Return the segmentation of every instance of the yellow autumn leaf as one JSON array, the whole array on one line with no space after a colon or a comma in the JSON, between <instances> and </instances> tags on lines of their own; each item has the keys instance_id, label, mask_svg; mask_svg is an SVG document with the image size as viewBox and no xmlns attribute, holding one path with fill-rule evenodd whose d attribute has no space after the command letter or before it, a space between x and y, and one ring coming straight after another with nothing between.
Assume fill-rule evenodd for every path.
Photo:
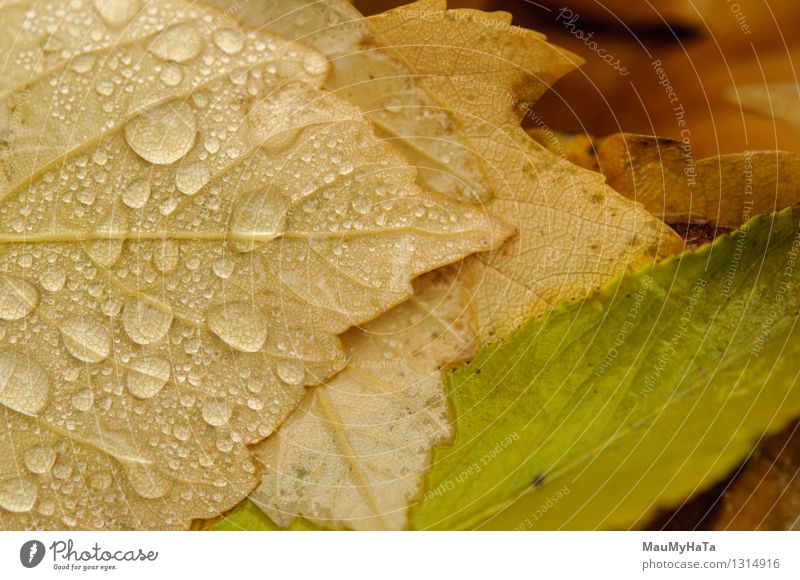
<instances>
[{"instance_id":1,"label":"yellow autumn leaf","mask_svg":"<svg viewBox=\"0 0 800 580\"><path fill-rule=\"evenodd\" d=\"M65 0L56 4L10 3L0 9L0 20L20 41L0 43L3 67L0 112L0 327L0 403L7 419L0 433L0 527L5 528L185 528L192 518L213 516L233 506L256 485L255 467L246 447L268 436L301 400L307 385L317 384L345 366L345 354L336 335L383 312L412 295L411 278L473 252L496 247L511 230L482 211L423 190L415 184L416 172L387 144L377 139L368 120L356 107L320 88L328 69L324 56L265 31L253 32L223 14L178 1L99 0L91 10Z\"/></svg>"}]
</instances>

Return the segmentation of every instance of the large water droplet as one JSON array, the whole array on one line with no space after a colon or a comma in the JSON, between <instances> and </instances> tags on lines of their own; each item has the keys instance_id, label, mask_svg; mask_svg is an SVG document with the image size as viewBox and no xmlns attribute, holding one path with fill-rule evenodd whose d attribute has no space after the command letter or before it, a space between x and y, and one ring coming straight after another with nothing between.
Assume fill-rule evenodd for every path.
<instances>
[{"instance_id":1,"label":"large water droplet","mask_svg":"<svg viewBox=\"0 0 800 580\"><path fill-rule=\"evenodd\" d=\"M47 405L50 385L48 377L42 367L29 356L21 357L11 351L0 351L0 404L26 415L35 416Z\"/></svg>"},{"instance_id":2,"label":"large water droplet","mask_svg":"<svg viewBox=\"0 0 800 580\"><path fill-rule=\"evenodd\" d=\"M170 375L170 364L165 360L158 357L144 357L146 358L134 360L130 365L130 369L127 376L127 383L128 389L132 395L138 398L145 399L151 398L157 395L165 385L169 379Z\"/></svg>"},{"instance_id":3,"label":"large water droplet","mask_svg":"<svg viewBox=\"0 0 800 580\"><path fill-rule=\"evenodd\" d=\"M35 481L27 477L21 477L13 476L0 482L0 507L11 512L21 513L30 511L35 503L38 491L38 487Z\"/></svg>"},{"instance_id":4,"label":"large water droplet","mask_svg":"<svg viewBox=\"0 0 800 580\"><path fill-rule=\"evenodd\" d=\"M197 131L194 111L187 103L179 101L172 101L145 112L131 120L125 125L124 132L127 143L136 153L149 162L163 165L173 163L185 155L193 147Z\"/></svg>"},{"instance_id":5,"label":"large water droplet","mask_svg":"<svg viewBox=\"0 0 800 580\"><path fill-rule=\"evenodd\" d=\"M163 273L167 273L172 271L178 266L180 255L180 248L177 241L169 239L164 239L156 243L153 255L153 264L157 270Z\"/></svg>"},{"instance_id":6,"label":"large water droplet","mask_svg":"<svg viewBox=\"0 0 800 580\"><path fill-rule=\"evenodd\" d=\"M35 286L22 278L6 275L0 275L0 318L4 320L19 320L31 313L38 303L39 297L39 293Z\"/></svg>"},{"instance_id":7,"label":"large water droplet","mask_svg":"<svg viewBox=\"0 0 800 580\"><path fill-rule=\"evenodd\" d=\"M176 186L178 190L187 195L193 195L209 182L210 174L207 164L200 162L195 162L183 166L177 171L176 180Z\"/></svg>"},{"instance_id":8,"label":"large water droplet","mask_svg":"<svg viewBox=\"0 0 800 580\"><path fill-rule=\"evenodd\" d=\"M69 353L79 360L89 363L95 363L103 361L111 354L111 335L109 329L99 320L90 315L71 317L63 322L60 327L63 342Z\"/></svg>"},{"instance_id":9,"label":"large water droplet","mask_svg":"<svg viewBox=\"0 0 800 580\"><path fill-rule=\"evenodd\" d=\"M101 239L94 240L88 245L87 254L97 263L106 268L113 266L120 258L125 242L124 237L127 233L128 227L128 221L124 214L119 211L110 213L102 224L97 228L96 233Z\"/></svg>"},{"instance_id":10,"label":"large water droplet","mask_svg":"<svg viewBox=\"0 0 800 580\"><path fill-rule=\"evenodd\" d=\"M209 399L204 404L201 413L203 418L209 425L217 427L226 424L230 418L232 412L229 403L223 399Z\"/></svg>"},{"instance_id":11,"label":"large water droplet","mask_svg":"<svg viewBox=\"0 0 800 580\"><path fill-rule=\"evenodd\" d=\"M281 380L290 385L298 385L302 384L305 378L305 370L303 366L299 361L293 360L280 360L277 364L277 373Z\"/></svg>"},{"instance_id":12,"label":"large water droplet","mask_svg":"<svg viewBox=\"0 0 800 580\"><path fill-rule=\"evenodd\" d=\"M257 352L263 345L266 339L266 322L253 304L249 302L233 302L212 307L207 314L207 321L210 328L217 336L234 349L244 352Z\"/></svg>"},{"instance_id":13,"label":"large water droplet","mask_svg":"<svg viewBox=\"0 0 800 580\"><path fill-rule=\"evenodd\" d=\"M169 27L162 31L151 44L148 50L163 60L182 63L191 60L200 54L204 46L203 38L192 23L184 22Z\"/></svg>"},{"instance_id":14,"label":"large water droplet","mask_svg":"<svg viewBox=\"0 0 800 580\"><path fill-rule=\"evenodd\" d=\"M167 86L171 87L176 86L183 80L183 73L180 65L173 63L165 63L159 75L160 80Z\"/></svg>"},{"instance_id":15,"label":"large water droplet","mask_svg":"<svg viewBox=\"0 0 800 580\"><path fill-rule=\"evenodd\" d=\"M87 388L88 389L82 389L76 392L71 398L72 406L77 410L83 412L87 411L92 408L93 402L93 396L91 390Z\"/></svg>"},{"instance_id":16,"label":"large water droplet","mask_svg":"<svg viewBox=\"0 0 800 580\"><path fill-rule=\"evenodd\" d=\"M238 53L242 50L244 43L244 35L240 30L233 28L219 28L214 32L213 37L214 42L219 49L228 54L234 54Z\"/></svg>"},{"instance_id":17,"label":"large water droplet","mask_svg":"<svg viewBox=\"0 0 800 580\"><path fill-rule=\"evenodd\" d=\"M133 209L141 209L146 203L150 196L150 184L148 178L141 178L132 180L122 188L121 198L124 204Z\"/></svg>"},{"instance_id":18,"label":"large water droplet","mask_svg":"<svg viewBox=\"0 0 800 580\"><path fill-rule=\"evenodd\" d=\"M129 337L137 344L148 345L159 341L167 334L173 319L173 314L168 304L154 304L143 298L130 298L126 302L122 318L123 326Z\"/></svg>"},{"instance_id":19,"label":"large water droplet","mask_svg":"<svg viewBox=\"0 0 800 580\"><path fill-rule=\"evenodd\" d=\"M146 499L156 499L166 495L168 487L168 482L166 478L160 474L155 469L142 465L134 464L127 467L126 472L128 480L136 493L140 496Z\"/></svg>"},{"instance_id":20,"label":"large water droplet","mask_svg":"<svg viewBox=\"0 0 800 580\"><path fill-rule=\"evenodd\" d=\"M39 283L47 292L56 292L62 289L64 285L66 277L65 272L63 269L57 266L50 266L40 272L38 277Z\"/></svg>"},{"instance_id":21,"label":"large water droplet","mask_svg":"<svg viewBox=\"0 0 800 580\"><path fill-rule=\"evenodd\" d=\"M30 472L39 475L49 472L56 460L56 453L51 447L42 445L37 445L28 449L24 454L24 461L27 468Z\"/></svg>"},{"instance_id":22,"label":"large water droplet","mask_svg":"<svg viewBox=\"0 0 800 580\"><path fill-rule=\"evenodd\" d=\"M230 224L230 232L233 239L232 244L238 251L245 252L253 251L257 244L269 241L281 235L284 231L288 202L280 193L273 191L263 193L255 193L245 196L234 209Z\"/></svg>"},{"instance_id":23,"label":"large water droplet","mask_svg":"<svg viewBox=\"0 0 800 580\"><path fill-rule=\"evenodd\" d=\"M97 12L107 25L113 28L119 28L127 24L142 8L140 0L95 0L94 7Z\"/></svg>"}]
</instances>

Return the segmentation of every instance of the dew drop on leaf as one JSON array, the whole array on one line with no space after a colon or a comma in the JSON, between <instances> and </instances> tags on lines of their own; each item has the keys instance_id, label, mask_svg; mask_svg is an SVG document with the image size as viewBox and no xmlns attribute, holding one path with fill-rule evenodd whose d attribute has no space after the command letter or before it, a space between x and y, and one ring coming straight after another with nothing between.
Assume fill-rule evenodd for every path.
<instances>
[{"instance_id":1,"label":"dew drop on leaf","mask_svg":"<svg viewBox=\"0 0 800 580\"><path fill-rule=\"evenodd\" d=\"M89 363L95 363L103 361L111 354L111 336L107 327L91 315L70 317L59 325L64 345L68 352L78 360Z\"/></svg>"},{"instance_id":2,"label":"dew drop on leaf","mask_svg":"<svg viewBox=\"0 0 800 580\"><path fill-rule=\"evenodd\" d=\"M244 352L257 352L263 345L266 339L266 325L264 320L251 302L232 302L227 304L212 307L207 314L207 319L209 327L216 335L232 348Z\"/></svg>"},{"instance_id":3,"label":"dew drop on leaf","mask_svg":"<svg viewBox=\"0 0 800 580\"><path fill-rule=\"evenodd\" d=\"M2 350L0 354L0 403L22 414L34 416L46 406L50 388L49 380L43 369L31 357L19 358L14 352Z\"/></svg>"},{"instance_id":4,"label":"dew drop on leaf","mask_svg":"<svg viewBox=\"0 0 800 580\"><path fill-rule=\"evenodd\" d=\"M134 396L141 399L147 399L156 396L166 384L170 376L170 366L167 361L159 357L152 356L134 360L130 365L130 369L127 375L127 386L130 393Z\"/></svg>"},{"instance_id":5,"label":"dew drop on leaf","mask_svg":"<svg viewBox=\"0 0 800 580\"><path fill-rule=\"evenodd\" d=\"M123 187L121 197L124 204L133 209L140 209L146 204L150 196L150 186L148 178L138 178L131 181Z\"/></svg>"},{"instance_id":6,"label":"dew drop on leaf","mask_svg":"<svg viewBox=\"0 0 800 580\"><path fill-rule=\"evenodd\" d=\"M140 345L149 345L160 341L167 333L172 323L173 315L169 305L152 303L142 298L131 298L126 301L122 318L123 327L131 340Z\"/></svg>"},{"instance_id":7,"label":"dew drop on leaf","mask_svg":"<svg viewBox=\"0 0 800 580\"><path fill-rule=\"evenodd\" d=\"M183 157L193 146L197 130L194 111L188 104L178 101L172 101L141 114L130 121L125 125L124 132L127 143L137 154L147 161L159 165L164 165L172 163Z\"/></svg>"},{"instance_id":8,"label":"dew drop on leaf","mask_svg":"<svg viewBox=\"0 0 800 580\"><path fill-rule=\"evenodd\" d=\"M152 43L149 48L152 53L163 60L181 63L186 62L198 56L205 46L201 35L192 23L184 22L166 28Z\"/></svg>"},{"instance_id":9,"label":"dew drop on leaf","mask_svg":"<svg viewBox=\"0 0 800 580\"><path fill-rule=\"evenodd\" d=\"M26 467L31 473L39 475L49 472L56 460L56 453L51 447L43 445L36 445L25 451L23 459Z\"/></svg>"},{"instance_id":10,"label":"dew drop on leaf","mask_svg":"<svg viewBox=\"0 0 800 580\"><path fill-rule=\"evenodd\" d=\"M0 278L0 319L7 320L19 320L31 313L38 303L39 297L38 291L33 284L21 278L13 276L3 275Z\"/></svg>"}]
</instances>

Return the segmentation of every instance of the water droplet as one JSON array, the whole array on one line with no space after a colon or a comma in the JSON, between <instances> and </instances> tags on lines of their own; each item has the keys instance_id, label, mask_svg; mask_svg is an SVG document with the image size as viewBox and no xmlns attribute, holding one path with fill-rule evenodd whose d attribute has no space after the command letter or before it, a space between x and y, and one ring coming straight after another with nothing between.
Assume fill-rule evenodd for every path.
<instances>
[{"instance_id":1,"label":"water droplet","mask_svg":"<svg viewBox=\"0 0 800 580\"><path fill-rule=\"evenodd\" d=\"M242 50L244 42L244 35L240 30L232 28L220 28L215 31L213 35L214 42L219 49L228 54L234 54L238 53Z\"/></svg>"},{"instance_id":2,"label":"water droplet","mask_svg":"<svg viewBox=\"0 0 800 580\"><path fill-rule=\"evenodd\" d=\"M227 279L232 275L234 268L234 262L224 257L221 257L213 263L212 268L214 272L219 278L223 279Z\"/></svg>"},{"instance_id":3,"label":"water droplet","mask_svg":"<svg viewBox=\"0 0 800 580\"><path fill-rule=\"evenodd\" d=\"M75 393L72 397L71 401L74 408L79 411L84 412L92 408L93 402L93 396L91 390L87 388L88 389L83 389Z\"/></svg>"},{"instance_id":4,"label":"water droplet","mask_svg":"<svg viewBox=\"0 0 800 580\"><path fill-rule=\"evenodd\" d=\"M193 147L197 131L194 111L187 103L179 101L171 101L139 115L126 124L124 130L126 140L129 146L145 160L155 164L165 165L175 162L186 154Z\"/></svg>"},{"instance_id":5,"label":"water droplet","mask_svg":"<svg viewBox=\"0 0 800 580\"><path fill-rule=\"evenodd\" d=\"M303 68L309 75L316 76L322 76L328 71L328 62L322 55L316 52L309 52L303 60Z\"/></svg>"},{"instance_id":6,"label":"water droplet","mask_svg":"<svg viewBox=\"0 0 800 580\"><path fill-rule=\"evenodd\" d=\"M198 56L203 49L204 45L202 37L192 23L184 22L169 27L160 33L151 44L148 50L163 60L181 63L186 62Z\"/></svg>"},{"instance_id":7,"label":"water droplet","mask_svg":"<svg viewBox=\"0 0 800 580\"><path fill-rule=\"evenodd\" d=\"M104 360L111 354L111 335L109 330L102 322L90 315L71 317L63 322L60 327L63 342L68 352L79 360L89 363L96 363Z\"/></svg>"},{"instance_id":8,"label":"water droplet","mask_svg":"<svg viewBox=\"0 0 800 580\"><path fill-rule=\"evenodd\" d=\"M232 302L212 307L207 314L207 321L210 328L217 336L234 349L244 352L257 352L263 345L266 339L266 322L253 304L249 302Z\"/></svg>"},{"instance_id":9,"label":"water droplet","mask_svg":"<svg viewBox=\"0 0 800 580\"><path fill-rule=\"evenodd\" d=\"M163 84L170 87L178 86L183 79L183 72L179 65L175 63L165 63L160 72L159 77Z\"/></svg>"},{"instance_id":10,"label":"water droplet","mask_svg":"<svg viewBox=\"0 0 800 580\"><path fill-rule=\"evenodd\" d=\"M0 351L0 404L26 415L35 416L47 405L50 387L49 380L44 370L29 356L19 357L12 351Z\"/></svg>"},{"instance_id":11,"label":"water droplet","mask_svg":"<svg viewBox=\"0 0 800 580\"><path fill-rule=\"evenodd\" d=\"M18 320L23 318L32 312L38 303L39 297L39 293L35 286L22 278L14 276L0 275L0 319L7 320Z\"/></svg>"},{"instance_id":12,"label":"water droplet","mask_svg":"<svg viewBox=\"0 0 800 580\"><path fill-rule=\"evenodd\" d=\"M195 162L180 167L176 176L176 186L178 190L187 195L192 195L204 187L209 180L210 176L209 170L206 164L201 162Z\"/></svg>"},{"instance_id":13,"label":"water droplet","mask_svg":"<svg viewBox=\"0 0 800 580\"><path fill-rule=\"evenodd\" d=\"M37 445L28 449L24 454L24 462L27 468L30 472L38 475L48 473L53 466L56 460L56 452L50 447L41 445Z\"/></svg>"},{"instance_id":14,"label":"water droplet","mask_svg":"<svg viewBox=\"0 0 800 580\"><path fill-rule=\"evenodd\" d=\"M96 61L96 58L94 54L89 53L78 55L71 61L70 65L71 69L80 74L84 74L90 72L93 68Z\"/></svg>"},{"instance_id":15,"label":"water droplet","mask_svg":"<svg viewBox=\"0 0 800 580\"><path fill-rule=\"evenodd\" d=\"M48 292L57 292L63 288L66 276L64 271L62 268L55 266L50 266L39 273L38 280L40 285Z\"/></svg>"},{"instance_id":16,"label":"water droplet","mask_svg":"<svg viewBox=\"0 0 800 580\"><path fill-rule=\"evenodd\" d=\"M120 212L111 212L102 224L97 228L96 233L100 238L89 243L87 250L87 254L97 263L106 268L113 266L120 258L124 246L125 240L121 237L127 234L128 226L128 222L126 216Z\"/></svg>"},{"instance_id":17,"label":"water droplet","mask_svg":"<svg viewBox=\"0 0 800 580\"><path fill-rule=\"evenodd\" d=\"M230 232L233 238L233 245L238 251L249 252L254 250L258 242L267 242L281 235L284 229L288 202L280 193L273 191L263 193L259 192L244 197L234 210L230 225Z\"/></svg>"},{"instance_id":18,"label":"water droplet","mask_svg":"<svg viewBox=\"0 0 800 580\"><path fill-rule=\"evenodd\" d=\"M179 262L180 252L179 244L175 240L167 239L163 239L155 244L153 255L153 265L159 272L166 273L173 271L177 266Z\"/></svg>"},{"instance_id":19,"label":"water droplet","mask_svg":"<svg viewBox=\"0 0 800 580\"><path fill-rule=\"evenodd\" d=\"M94 7L101 18L105 21L107 25L113 28L119 28L127 24L142 8L140 0L95 0Z\"/></svg>"},{"instance_id":20,"label":"water droplet","mask_svg":"<svg viewBox=\"0 0 800 580\"><path fill-rule=\"evenodd\" d=\"M83 189L76 194L76 199L82 204L88 206L92 205L95 201L96 197L94 192L90 189Z\"/></svg>"},{"instance_id":21,"label":"water droplet","mask_svg":"<svg viewBox=\"0 0 800 580\"><path fill-rule=\"evenodd\" d=\"M114 89L113 83L108 80L104 79L98 81L95 87L97 93L103 96L109 96L113 93Z\"/></svg>"},{"instance_id":22,"label":"water droplet","mask_svg":"<svg viewBox=\"0 0 800 580\"><path fill-rule=\"evenodd\" d=\"M298 385L302 384L305 378L305 370L303 366L299 361L293 360L280 360L277 364L277 373L281 380L290 385Z\"/></svg>"},{"instance_id":23,"label":"water droplet","mask_svg":"<svg viewBox=\"0 0 800 580\"><path fill-rule=\"evenodd\" d=\"M151 398L157 395L166 384L170 376L170 364L165 360L158 357L144 357L146 358L134 360L130 365L130 369L127 376L127 383L128 389L132 395L138 398L145 399Z\"/></svg>"},{"instance_id":24,"label":"water droplet","mask_svg":"<svg viewBox=\"0 0 800 580\"><path fill-rule=\"evenodd\" d=\"M148 345L158 342L167 334L173 319L172 311L168 304L155 304L144 299L130 298L126 302L122 318L123 326L129 337L136 343L142 345Z\"/></svg>"},{"instance_id":25,"label":"water droplet","mask_svg":"<svg viewBox=\"0 0 800 580\"><path fill-rule=\"evenodd\" d=\"M126 472L128 480L136 493L140 496L146 499L156 499L162 497L167 494L168 484L166 478L159 474L156 470L143 465L134 464L127 467Z\"/></svg>"},{"instance_id":26,"label":"water droplet","mask_svg":"<svg viewBox=\"0 0 800 580\"><path fill-rule=\"evenodd\" d=\"M149 179L145 178L141 178L133 180L124 186L121 195L122 200L124 204L133 209L141 209L146 203L150 196L150 186Z\"/></svg>"},{"instance_id":27,"label":"water droplet","mask_svg":"<svg viewBox=\"0 0 800 580\"><path fill-rule=\"evenodd\" d=\"M227 401L223 399L209 399L204 404L201 411L203 419L210 425L216 427L221 426L227 423L230 417L232 412Z\"/></svg>"},{"instance_id":28,"label":"water droplet","mask_svg":"<svg viewBox=\"0 0 800 580\"><path fill-rule=\"evenodd\" d=\"M36 482L26 477L11 476L13 477L0 481L0 507L11 512L21 513L30 511L35 503L38 491L38 487Z\"/></svg>"}]
</instances>

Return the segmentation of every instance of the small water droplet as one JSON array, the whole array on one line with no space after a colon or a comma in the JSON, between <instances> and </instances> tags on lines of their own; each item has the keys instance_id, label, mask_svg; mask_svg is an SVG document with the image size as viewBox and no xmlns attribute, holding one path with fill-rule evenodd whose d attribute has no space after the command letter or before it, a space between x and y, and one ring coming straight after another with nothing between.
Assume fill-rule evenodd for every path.
<instances>
[{"instance_id":1,"label":"small water droplet","mask_svg":"<svg viewBox=\"0 0 800 580\"><path fill-rule=\"evenodd\" d=\"M169 304L157 304L144 299L130 298L126 302L122 318L123 327L131 340L140 345L147 345L159 342L167 333L174 318Z\"/></svg>"},{"instance_id":2,"label":"small water droplet","mask_svg":"<svg viewBox=\"0 0 800 580\"><path fill-rule=\"evenodd\" d=\"M139 178L131 181L124 186L121 195L122 200L124 204L133 209L141 209L146 203L150 196L150 183L148 178Z\"/></svg>"},{"instance_id":3,"label":"small water droplet","mask_svg":"<svg viewBox=\"0 0 800 580\"><path fill-rule=\"evenodd\" d=\"M96 363L104 360L111 354L111 335L109 330L102 322L90 315L84 315L70 318L63 322L60 327L63 343L68 352L79 360L89 363Z\"/></svg>"},{"instance_id":4,"label":"small water droplet","mask_svg":"<svg viewBox=\"0 0 800 580\"><path fill-rule=\"evenodd\" d=\"M244 35L240 30L232 28L220 28L215 31L213 35L214 42L219 49L228 54L234 54L238 53L242 50L244 43Z\"/></svg>"},{"instance_id":5,"label":"small water droplet","mask_svg":"<svg viewBox=\"0 0 800 580\"><path fill-rule=\"evenodd\" d=\"M195 162L180 167L176 176L176 185L177 189L186 195L193 195L208 183L210 177L210 173L206 164L201 162Z\"/></svg>"},{"instance_id":6,"label":"small water droplet","mask_svg":"<svg viewBox=\"0 0 800 580\"><path fill-rule=\"evenodd\" d=\"M186 62L198 56L205 46L202 38L193 23L183 22L168 27L159 34L150 45L148 50L163 60L181 63Z\"/></svg>"},{"instance_id":7,"label":"small water droplet","mask_svg":"<svg viewBox=\"0 0 800 580\"><path fill-rule=\"evenodd\" d=\"M232 412L227 401L223 399L209 399L204 404L201 411L203 419L210 425L216 427L226 424L230 418Z\"/></svg>"},{"instance_id":8,"label":"small water droplet","mask_svg":"<svg viewBox=\"0 0 800 580\"><path fill-rule=\"evenodd\" d=\"M132 395L138 398L145 399L151 398L157 395L166 384L170 376L170 366L168 362L161 358L152 356L141 359L137 359L132 362L127 377L127 383L128 389Z\"/></svg>"},{"instance_id":9,"label":"small water droplet","mask_svg":"<svg viewBox=\"0 0 800 580\"><path fill-rule=\"evenodd\" d=\"M18 320L23 318L32 312L38 304L39 298L39 293L35 286L26 280L20 277L5 275L0 275L0 319L7 320Z\"/></svg>"},{"instance_id":10,"label":"small water droplet","mask_svg":"<svg viewBox=\"0 0 800 580\"><path fill-rule=\"evenodd\" d=\"M193 147L197 131L194 111L189 105L181 101L172 101L145 112L126 123L124 130L126 140L128 144L137 154L150 163L164 165L172 163L184 156Z\"/></svg>"},{"instance_id":11,"label":"small water droplet","mask_svg":"<svg viewBox=\"0 0 800 580\"><path fill-rule=\"evenodd\" d=\"M237 350L244 352L256 352L261 349L266 339L266 322L256 308L253 303L240 301L242 302L233 302L212 307L207 314L207 321L210 329L227 344Z\"/></svg>"},{"instance_id":12,"label":"small water droplet","mask_svg":"<svg viewBox=\"0 0 800 580\"><path fill-rule=\"evenodd\" d=\"M24 461L27 468L31 473L39 475L44 474L50 471L54 464L56 459L56 453L51 447L42 445L37 445L28 449L24 455Z\"/></svg>"}]
</instances>

